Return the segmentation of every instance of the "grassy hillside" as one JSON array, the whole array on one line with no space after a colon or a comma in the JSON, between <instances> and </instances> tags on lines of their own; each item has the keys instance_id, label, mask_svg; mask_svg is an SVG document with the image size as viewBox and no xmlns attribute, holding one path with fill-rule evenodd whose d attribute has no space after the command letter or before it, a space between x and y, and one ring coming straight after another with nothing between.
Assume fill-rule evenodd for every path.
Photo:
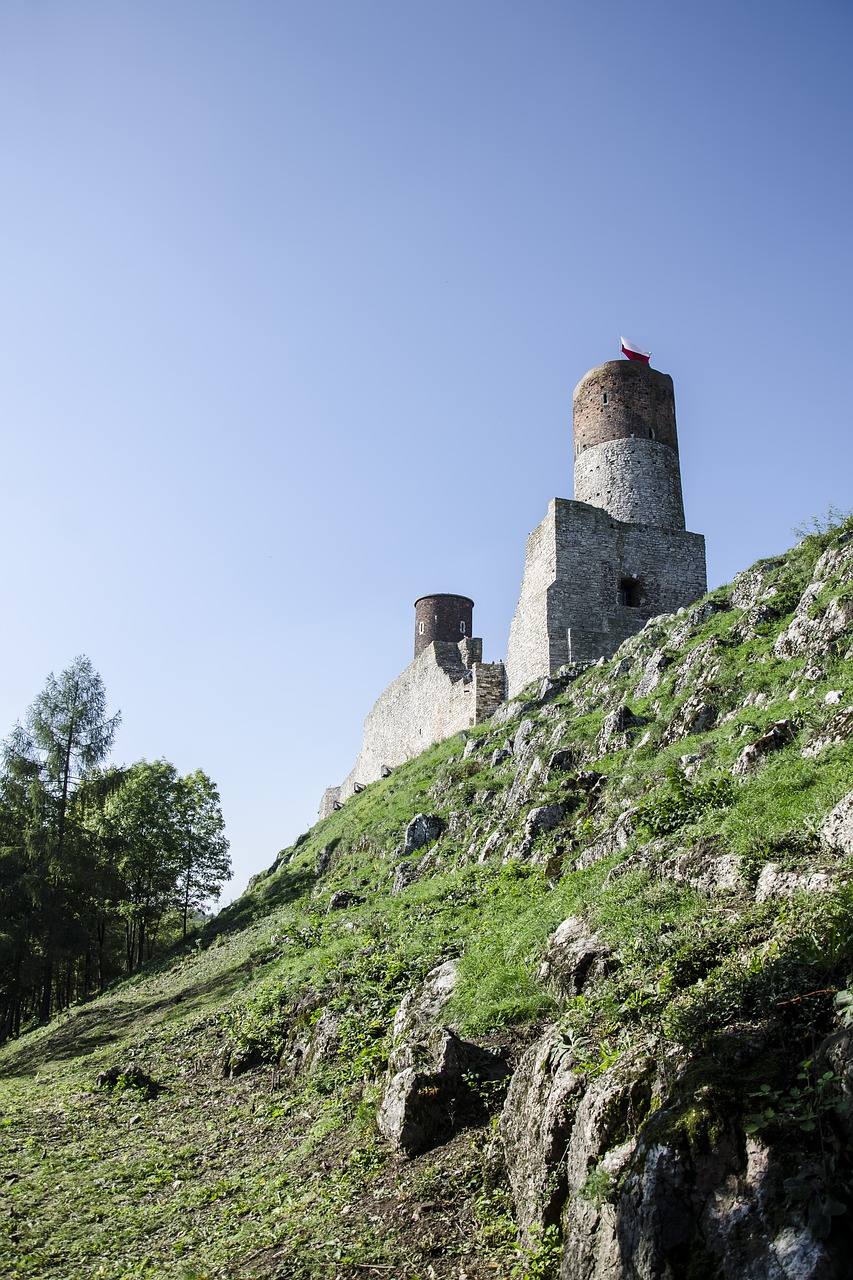
<instances>
[{"instance_id":1,"label":"grassy hillside","mask_svg":"<svg viewBox=\"0 0 853 1280\"><path fill-rule=\"evenodd\" d=\"M653 621L608 663L563 670L469 733L440 744L362 792L279 855L273 867L186 946L150 970L0 1050L2 1276L84 1280L141 1276L202 1280L391 1276L409 1280L556 1275L559 1231L521 1247L495 1127L507 1084L474 1081L447 1141L412 1159L394 1152L377 1132L375 1116L388 1058L391 1022L401 998L442 961L459 958L459 979L447 1016L463 1036L502 1056L511 1071L545 1026L556 1023L590 1082L637 1049L651 1056L664 1090L678 1081L677 1101L636 1118L638 1128L667 1122L694 1143L735 1114L747 1132L780 1136L820 1159L808 1188L789 1192L807 1202L818 1236L848 1240L851 1184L844 1073L817 1059L816 1048L844 1024L853 972L853 889L850 852L827 837L824 820L853 788L853 521L758 566L688 611ZM539 975L548 936L569 916L582 918L613 957L579 994ZM404 857L403 833L418 812L442 819L439 840ZM618 1195L618 1179L593 1167L583 1193L593 1205ZM726 1054L732 1028L761 1036L761 1053L736 1063ZM112 1087L95 1081L110 1066L121 1072ZM329 910L333 893L354 895L346 906Z\"/></svg>"}]
</instances>

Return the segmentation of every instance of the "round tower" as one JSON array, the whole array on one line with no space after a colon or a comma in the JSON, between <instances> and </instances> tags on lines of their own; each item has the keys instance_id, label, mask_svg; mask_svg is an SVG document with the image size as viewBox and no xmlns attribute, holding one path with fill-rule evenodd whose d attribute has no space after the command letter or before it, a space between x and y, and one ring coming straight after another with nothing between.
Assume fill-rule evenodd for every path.
<instances>
[{"instance_id":1,"label":"round tower","mask_svg":"<svg viewBox=\"0 0 853 1280\"><path fill-rule=\"evenodd\" d=\"M685 528L672 378L639 361L613 360L587 373L574 390L575 499L603 509L620 521L681 530Z\"/></svg>"},{"instance_id":2,"label":"round tower","mask_svg":"<svg viewBox=\"0 0 853 1280\"><path fill-rule=\"evenodd\" d=\"M472 636L473 601L469 598L450 594L434 594L419 598L415 603L416 616L414 654L415 658L434 641L457 642Z\"/></svg>"}]
</instances>

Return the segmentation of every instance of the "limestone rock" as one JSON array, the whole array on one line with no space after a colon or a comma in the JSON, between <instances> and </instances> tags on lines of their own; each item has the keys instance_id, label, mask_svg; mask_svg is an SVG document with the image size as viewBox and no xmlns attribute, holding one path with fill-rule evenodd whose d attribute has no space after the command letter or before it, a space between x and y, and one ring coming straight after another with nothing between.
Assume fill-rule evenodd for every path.
<instances>
[{"instance_id":1,"label":"limestone rock","mask_svg":"<svg viewBox=\"0 0 853 1280\"><path fill-rule=\"evenodd\" d=\"M556 1223L565 1197L564 1161L575 1113L583 1094L584 1080L576 1068L574 1056L554 1025L524 1055L513 1076L499 1123L499 1131L522 1239L529 1240L541 1226Z\"/></svg>"},{"instance_id":2,"label":"limestone rock","mask_svg":"<svg viewBox=\"0 0 853 1280\"><path fill-rule=\"evenodd\" d=\"M447 961L430 972L424 982L405 996L394 1019L391 1050L386 1081L377 1114L377 1124L384 1137L406 1155L415 1155L449 1136L470 1092L469 1080L473 1077L497 1080L508 1072L502 1059L475 1045L460 1039L453 1029L442 1024L442 1015L455 987L457 976L456 961Z\"/></svg>"},{"instance_id":3,"label":"limestone rock","mask_svg":"<svg viewBox=\"0 0 853 1280\"><path fill-rule=\"evenodd\" d=\"M811 893L829 892L835 887L834 879L826 871L818 870L803 874L781 870L778 863L770 862L763 867L756 886L755 895L756 904L771 899L793 897L795 893L804 891Z\"/></svg>"},{"instance_id":4,"label":"limestone rock","mask_svg":"<svg viewBox=\"0 0 853 1280\"><path fill-rule=\"evenodd\" d=\"M406 829L404 839L404 854L408 855L417 850L423 848L439 838L443 830L443 824L441 818L436 815L428 814L417 814L409 823Z\"/></svg>"},{"instance_id":5,"label":"limestone rock","mask_svg":"<svg viewBox=\"0 0 853 1280\"><path fill-rule=\"evenodd\" d=\"M816 756L827 747L840 744L853 735L853 707L847 707L834 715L822 730L818 731L809 738L801 753L805 757Z\"/></svg>"},{"instance_id":6,"label":"limestone rock","mask_svg":"<svg viewBox=\"0 0 853 1280\"><path fill-rule=\"evenodd\" d=\"M523 719L516 732L513 742L513 753L517 756L522 756L525 752L525 748L536 732L537 728L536 722L529 718Z\"/></svg>"},{"instance_id":7,"label":"limestone rock","mask_svg":"<svg viewBox=\"0 0 853 1280\"><path fill-rule=\"evenodd\" d=\"M816 602L826 587L844 571L849 571L848 567L853 558L853 541L842 537L826 550L816 563L812 580L801 597L791 622L778 636L774 646L774 655L782 659L805 654L818 658L823 657L832 643L853 626L853 598L834 595L822 609Z\"/></svg>"},{"instance_id":8,"label":"limestone rock","mask_svg":"<svg viewBox=\"0 0 853 1280\"><path fill-rule=\"evenodd\" d=\"M597 744L597 750L599 755L623 749L628 745L628 735L629 731L644 724L645 720L641 717L635 715L626 704L607 714Z\"/></svg>"},{"instance_id":9,"label":"limestone rock","mask_svg":"<svg viewBox=\"0 0 853 1280\"><path fill-rule=\"evenodd\" d=\"M707 694L695 693L688 697L675 714L662 739L663 746L691 735L703 733L713 728L717 718L717 711L714 705L707 700Z\"/></svg>"},{"instance_id":10,"label":"limestone rock","mask_svg":"<svg viewBox=\"0 0 853 1280\"><path fill-rule=\"evenodd\" d=\"M566 810L564 805L559 803L552 803L534 808L528 813L525 823L524 834L525 843L529 845L538 835L552 830L559 826L565 817Z\"/></svg>"},{"instance_id":11,"label":"limestone rock","mask_svg":"<svg viewBox=\"0 0 853 1280\"><path fill-rule=\"evenodd\" d=\"M828 850L840 851L848 855L853 855L853 792L851 792L834 807L824 821L820 829L821 844Z\"/></svg>"},{"instance_id":12,"label":"limestone rock","mask_svg":"<svg viewBox=\"0 0 853 1280\"><path fill-rule=\"evenodd\" d=\"M333 852L336 846L336 841L324 846L320 851L317 857L315 872L318 878L326 874L329 870L331 866Z\"/></svg>"},{"instance_id":13,"label":"limestone rock","mask_svg":"<svg viewBox=\"0 0 853 1280\"><path fill-rule=\"evenodd\" d=\"M570 997L578 995L589 979L605 975L613 950L591 931L582 918L573 916L562 922L548 940L538 972L540 981L549 983L564 996Z\"/></svg>"},{"instance_id":14,"label":"limestone rock","mask_svg":"<svg viewBox=\"0 0 853 1280\"><path fill-rule=\"evenodd\" d=\"M778 569L785 563L782 558L770 560L739 573L733 578L732 605L745 611L753 610L771 589L770 582L776 575Z\"/></svg>"},{"instance_id":15,"label":"limestone rock","mask_svg":"<svg viewBox=\"0 0 853 1280\"><path fill-rule=\"evenodd\" d=\"M620 849L625 848L628 844L634 829L634 820L639 810L635 807L621 813L613 824L590 842L574 862L574 870L583 870L595 864Z\"/></svg>"},{"instance_id":16,"label":"limestone rock","mask_svg":"<svg viewBox=\"0 0 853 1280\"><path fill-rule=\"evenodd\" d=\"M717 636L712 636L689 651L679 665L679 672L674 691L676 697L698 690L701 686L711 684L719 675L721 668L721 644Z\"/></svg>"},{"instance_id":17,"label":"limestone rock","mask_svg":"<svg viewBox=\"0 0 853 1280\"><path fill-rule=\"evenodd\" d=\"M548 761L547 770L549 778L558 776L576 768L579 762L579 753L575 748L565 747L553 752Z\"/></svg>"},{"instance_id":18,"label":"limestone rock","mask_svg":"<svg viewBox=\"0 0 853 1280\"><path fill-rule=\"evenodd\" d=\"M664 672L670 664L670 660L666 652L662 649L658 649L649 658L644 668L642 676L636 687L634 696L639 699L646 696L659 686Z\"/></svg>"},{"instance_id":19,"label":"limestone rock","mask_svg":"<svg viewBox=\"0 0 853 1280\"><path fill-rule=\"evenodd\" d=\"M769 753L780 749L793 740L796 735L796 727L792 720L785 719L775 723L754 742L745 748L736 761L731 771L735 775L744 775L756 768L762 758Z\"/></svg>"},{"instance_id":20,"label":"limestone rock","mask_svg":"<svg viewBox=\"0 0 853 1280\"><path fill-rule=\"evenodd\" d=\"M392 877L391 892L395 897L418 878L418 864L404 859L395 865Z\"/></svg>"},{"instance_id":21,"label":"limestone rock","mask_svg":"<svg viewBox=\"0 0 853 1280\"><path fill-rule=\"evenodd\" d=\"M351 891L342 889L334 892L330 897L327 910L327 914L345 909L351 906L361 904L364 900L362 897Z\"/></svg>"},{"instance_id":22,"label":"limestone rock","mask_svg":"<svg viewBox=\"0 0 853 1280\"><path fill-rule=\"evenodd\" d=\"M296 1039L282 1065L294 1075L302 1073L310 1073L336 1052L339 1044L339 1031L342 1013L325 1007L307 1032Z\"/></svg>"}]
</instances>

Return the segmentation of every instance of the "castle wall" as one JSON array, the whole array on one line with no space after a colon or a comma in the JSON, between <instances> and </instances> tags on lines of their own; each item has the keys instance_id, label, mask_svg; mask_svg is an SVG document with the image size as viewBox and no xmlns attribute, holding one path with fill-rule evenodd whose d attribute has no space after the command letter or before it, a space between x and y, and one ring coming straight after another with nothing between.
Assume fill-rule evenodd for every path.
<instances>
[{"instance_id":1,"label":"castle wall","mask_svg":"<svg viewBox=\"0 0 853 1280\"><path fill-rule=\"evenodd\" d=\"M590 660L612 655L624 640L641 628L649 618L690 603L707 591L703 537L685 531L619 521L600 508L576 501L553 499L544 520L529 537L520 597L511 627L506 663L508 696L513 697L529 682L550 674L567 661ZM620 597L627 586L633 603L624 603Z\"/></svg>"},{"instance_id":2,"label":"castle wall","mask_svg":"<svg viewBox=\"0 0 853 1280\"><path fill-rule=\"evenodd\" d=\"M486 664L479 661L482 651L482 640L469 638L459 644L437 641L421 652L379 697L365 720L362 747L354 767L339 788L328 788L321 803L330 812L335 802L342 803L352 795L357 784L365 785L380 778L384 768L392 768L414 757L428 747L492 715L506 695L503 663Z\"/></svg>"}]
</instances>

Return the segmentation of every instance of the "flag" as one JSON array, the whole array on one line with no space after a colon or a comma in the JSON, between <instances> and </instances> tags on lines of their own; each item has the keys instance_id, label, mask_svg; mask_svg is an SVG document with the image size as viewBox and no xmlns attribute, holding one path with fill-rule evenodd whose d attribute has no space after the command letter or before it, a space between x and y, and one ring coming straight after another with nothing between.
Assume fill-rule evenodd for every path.
<instances>
[{"instance_id":1,"label":"flag","mask_svg":"<svg viewBox=\"0 0 853 1280\"><path fill-rule=\"evenodd\" d=\"M646 351L629 341L625 337L620 337L622 353L630 360L639 361L649 364L651 352Z\"/></svg>"}]
</instances>

